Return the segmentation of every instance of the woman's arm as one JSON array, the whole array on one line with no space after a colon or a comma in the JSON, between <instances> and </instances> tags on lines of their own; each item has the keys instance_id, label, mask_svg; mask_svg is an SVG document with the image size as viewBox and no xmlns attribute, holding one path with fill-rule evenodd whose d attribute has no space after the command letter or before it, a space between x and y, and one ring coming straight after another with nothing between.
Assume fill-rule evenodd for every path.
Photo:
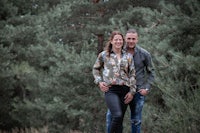
<instances>
[{"instance_id":1,"label":"woman's arm","mask_svg":"<svg viewBox=\"0 0 200 133\"><path fill-rule=\"evenodd\" d=\"M102 79L101 69L103 68L103 60L102 53L100 53L97 58L94 65L93 64L93 68L92 72L95 80L94 79L95 84L97 84L98 86L99 82L100 82L104 81Z\"/></svg>"}]
</instances>

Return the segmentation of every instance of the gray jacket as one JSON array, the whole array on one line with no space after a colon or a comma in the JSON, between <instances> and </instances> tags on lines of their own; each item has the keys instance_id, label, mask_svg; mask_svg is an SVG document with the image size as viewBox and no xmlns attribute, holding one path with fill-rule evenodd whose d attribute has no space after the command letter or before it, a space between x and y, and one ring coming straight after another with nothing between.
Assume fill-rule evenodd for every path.
<instances>
[{"instance_id":1,"label":"gray jacket","mask_svg":"<svg viewBox=\"0 0 200 133\"><path fill-rule=\"evenodd\" d=\"M144 49L138 46L136 46L135 49L133 57L134 62L135 66L136 74L136 78L137 92L140 89L146 89L150 90L151 86L152 82L153 84L155 74L154 69L152 62L152 59L150 53Z\"/></svg>"}]
</instances>

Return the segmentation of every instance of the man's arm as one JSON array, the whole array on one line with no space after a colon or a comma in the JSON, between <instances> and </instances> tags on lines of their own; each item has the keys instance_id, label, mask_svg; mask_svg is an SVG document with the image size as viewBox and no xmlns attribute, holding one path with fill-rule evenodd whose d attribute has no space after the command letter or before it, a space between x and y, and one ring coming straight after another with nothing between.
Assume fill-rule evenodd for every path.
<instances>
[{"instance_id":1,"label":"man's arm","mask_svg":"<svg viewBox=\"0 0 200 133\"><path fill-rule=\"evenodd\" d=\"M153 84L155 76L154 65L153 67L152 59L151 55L148 53L145 58L145 65L146 69L147 79L145 84L146 88L143 89L147 89L145 90L150 91L151 87L152 83Z\"/></svg>"}]
</instances>

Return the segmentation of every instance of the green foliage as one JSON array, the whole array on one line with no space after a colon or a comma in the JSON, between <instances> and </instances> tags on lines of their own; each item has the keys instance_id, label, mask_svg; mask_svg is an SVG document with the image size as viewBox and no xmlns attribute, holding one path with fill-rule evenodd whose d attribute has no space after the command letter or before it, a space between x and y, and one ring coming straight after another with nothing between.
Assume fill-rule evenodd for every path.
<instances>
[{"instance_id":1,"label":"green foliage","mask_svg":"<svg viewBox=\"0 0 200 133\"><path fill-rule=\"evenodd\" d=\"M0 10L0 63L0 92L1 96L0 115L0 129L11 129L15 127L33 127L38 128L47 126L50 132L69 132L72 130L79 130L83 132L105 132L105 120L106 106L104 100L103 95L93 83L92 68L94 62L96 58L97 38L97 34L103 34L106 41L110 32L114 29L118 29L125 33L127 28L134 27L139 31L139 45L151 52L156 71L156 81L152 88L150 95L146 98L146 103L143 110L143 121L142 130L149 133L174 132L193 132L195 133L199 131L199 113L200 109L198 105L199 98L200 74L199 55L200 11L199 2L195 0L191 1L187 0L174 2L170 0L158 2L159 1L140 1L142 2L128 0L122 1L118 0L114 1L100 2L95 4L90 1L57 0L55 1L44 0L40 1L16 1L2 0L0 2L4 5ZM130 132L129 114L128 110L124 122L124 132Z\"/></svg>"}]
</instances>

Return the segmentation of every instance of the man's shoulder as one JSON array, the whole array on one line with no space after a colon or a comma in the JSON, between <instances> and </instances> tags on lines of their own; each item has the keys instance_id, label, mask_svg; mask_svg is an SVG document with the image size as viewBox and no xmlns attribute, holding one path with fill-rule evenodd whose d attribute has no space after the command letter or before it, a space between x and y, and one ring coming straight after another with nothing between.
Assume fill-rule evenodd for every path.
<instances>
[{"instance_id":1,"label":"man's shoulder","mask_svg":"<svg viewBox=\"0 0 200 133\"><path fill-rule=\"evenodd\" d=\"M149 55L150 53L145 49L139 46L136 46L137 51L142 54L144 54L147 55L145 54Z\"/></svg>"}]
</instances>

